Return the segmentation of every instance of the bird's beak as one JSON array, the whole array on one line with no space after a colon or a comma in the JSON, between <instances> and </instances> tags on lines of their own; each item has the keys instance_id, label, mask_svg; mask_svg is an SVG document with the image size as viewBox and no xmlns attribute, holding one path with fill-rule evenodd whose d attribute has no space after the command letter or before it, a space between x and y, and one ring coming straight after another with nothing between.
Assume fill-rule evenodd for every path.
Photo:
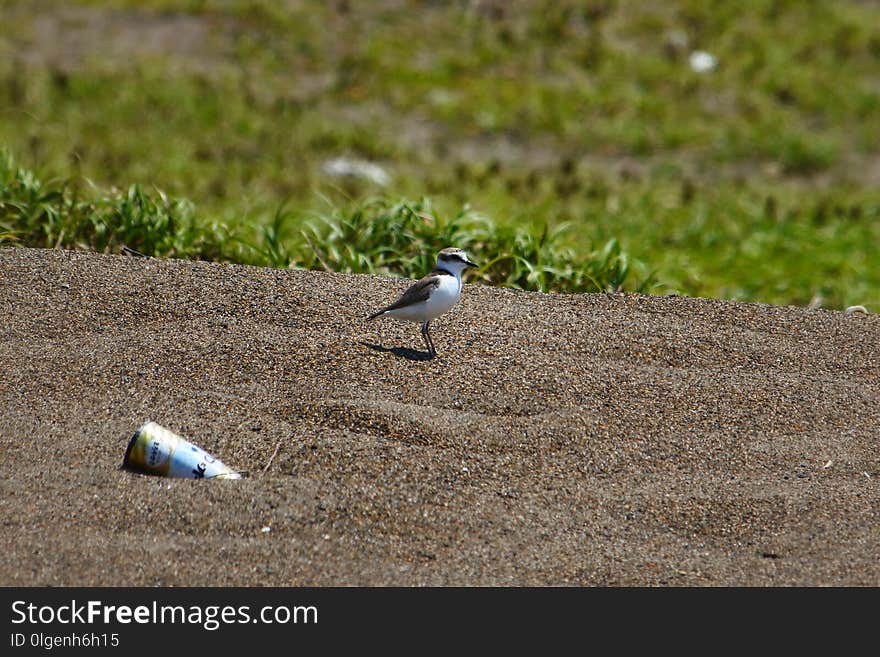
<instances>
[{"instance_id":1,"label":"bird's beak","mask_svg":"<svg viewBox=\"0 0 880 657\"><path fill-rule=\"evenodd\" d=\"M466 260L466 264L470 267L476 268L480 267L477 264L469 260Z\"/></svg>"}]
</instances>

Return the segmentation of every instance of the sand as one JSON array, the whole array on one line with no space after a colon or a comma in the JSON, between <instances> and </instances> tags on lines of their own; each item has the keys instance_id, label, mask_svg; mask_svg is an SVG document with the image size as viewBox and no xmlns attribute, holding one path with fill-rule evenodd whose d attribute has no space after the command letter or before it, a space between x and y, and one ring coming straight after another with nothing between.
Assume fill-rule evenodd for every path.
<instances>
[{"instance_id":1,"label":"sand","mask_svg":"<svg viewBox=\"0 0 880 657\"><path fill-rule=\"evenodd\" d=\"M426 361L417 325L364 318L404 288L408 281L388 277L321 273L64 251L6 248L0 259L0 585L278 585L660 585L880 585L880 318L876 315L690 298L611 294L555 295L466 285L461 301L432 331L439 356ZM150 419L191 440L246 475L239 481L175 480L126 472L119 467L132 432Z\"/></svg>"}]
</instances>

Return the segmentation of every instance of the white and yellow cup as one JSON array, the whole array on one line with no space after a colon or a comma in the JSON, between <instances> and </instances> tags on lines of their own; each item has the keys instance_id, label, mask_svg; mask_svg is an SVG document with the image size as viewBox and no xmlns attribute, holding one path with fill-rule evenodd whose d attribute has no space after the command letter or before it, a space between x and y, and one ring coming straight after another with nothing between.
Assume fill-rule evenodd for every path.
<instances>
[{"instance_id":1,"label":"white and yellow cup","mask_svg":"<svg viewBox=\"0 0 880 657\"><path fill-rule=\"evenodd\" d=\"M175 478L200 479L240 479L242 476L202 449L156 423L151 421L141 426L134 434L127 448L122 468L147 474Z\"/></svg>"}]
</instances>

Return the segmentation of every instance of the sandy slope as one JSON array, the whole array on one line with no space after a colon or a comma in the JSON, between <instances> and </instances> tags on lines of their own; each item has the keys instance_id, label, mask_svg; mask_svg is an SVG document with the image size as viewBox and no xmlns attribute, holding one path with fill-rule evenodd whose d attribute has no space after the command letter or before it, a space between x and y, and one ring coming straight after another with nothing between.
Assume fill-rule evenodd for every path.
<instances>
[{"instance_id":1,"label":"sandy slope","mask_svg":"<svg viewBox=\"0 0 880 657\"><path fill-rule=\"evenodd\" d=\"M271 585L844 584L880 584L880 317L695 299L613 295L543 295L467 285L462 301L434 330L438 359L423 361L417 325L362 319L406 285L400 280L29 249L1 249L0 271L0 585ZM168 480L119 471L131 432L151 418L195 442L249 476L237 482Z\"/></svg>"}]
</instances>

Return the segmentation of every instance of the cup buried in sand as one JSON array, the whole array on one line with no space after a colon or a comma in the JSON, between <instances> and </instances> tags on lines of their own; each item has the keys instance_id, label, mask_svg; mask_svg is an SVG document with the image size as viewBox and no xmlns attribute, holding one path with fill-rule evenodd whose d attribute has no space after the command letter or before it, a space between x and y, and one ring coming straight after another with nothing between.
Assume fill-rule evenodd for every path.
<instances>
[{"instance_id":1,"label":"cup buried in sand","mask_svg":"<svg viewBox=\"0 0 880 657\"><path fill-rule=\"evenodd\" d=\"M141 426L134 434L127 448L122 467L129 470L152 475L176 478L199 479L240 479L242 476L202 449L154 422L150 421Z\"/></svg>"}]
</instances>

